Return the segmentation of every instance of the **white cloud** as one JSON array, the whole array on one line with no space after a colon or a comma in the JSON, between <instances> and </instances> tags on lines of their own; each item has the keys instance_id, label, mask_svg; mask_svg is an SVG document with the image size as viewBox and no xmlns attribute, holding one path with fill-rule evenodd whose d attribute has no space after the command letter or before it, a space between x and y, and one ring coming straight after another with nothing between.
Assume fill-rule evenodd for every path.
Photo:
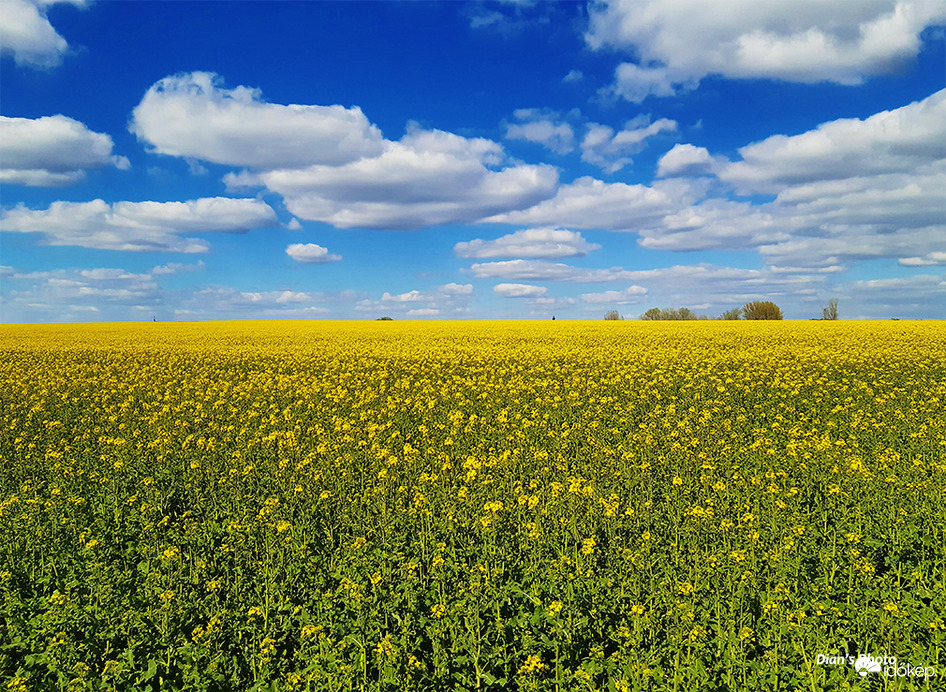
<instances>
[{"instance_id":1,"label":"white cloud","mask_svg":"<svg viewBox=\"0 0 946 692\"><path fill-rule=\"evenodd\" d=\"M471 258L483 258L506 257L554 259L569 257L580 257L600 248L600 245L587 242L579 232L552 228L534 228L520 230L491 241L479 239L457 243L454 248L455 254L460 257Z\"/></svg>"},{"instance_id":2,"label":"white cloud","mask_svg":"<svg viewBox=\"0 0 946 692\"><path fill-rule=\"evenodd\" d=\"M779 192L785 185L824 180L840 180L871 175L911 171L915 168L944 158L944 143L946 139L946 88L921 101L890 111L883 111L864 119L842 119L824 123L815 129L796 136L777 135L739 149L742 160L723 167L719 174L721 179L749 192Z\"/></svg>"},{"instance_id":3,"label":"white cloud","mask_svg":"<svg viewBox=\"0 0 946 692\"><path fill-rule=\"evenodd\" d=\"M386 142L381 155L340 166L313 166L300 170L281 169L226 177L229 186L262 184L283 197L290 212L303 219L327 222L337 227L405 230L450 223L469 223L497 213L528 207L553 195L558 181L557 172L551 166L516 165L498 170L490 169L503 161L503 150L497 143L484 139L471 139L441 131L426 131L413 128L398 142Z\"/></svg>"},{"instance_id":4,"label":"white cloud","mask_svg":"<svg viewBox=\"0 0 946 692\"><path fill-rule=\"evenodd\" d=\"M651 249L678 250L749 249L768 243L783 241L790 239L783 222L770 213L752 204L721 199L710 199L669 213L656 223L640 230L640 246Z\"/></svg>"},{"instance_id":5,"label":"white cloud","mask_svg":"<svg viewBox=\"0 0 946 692\"><path fill-rule=\"evenodd\" d=\"M944 229L941 225L925 228L900 230L888 233L862 228L838 228L831 235L807 236L798 234L783 242L760 246L759 250L766 262L774 265L823 266L856 260L925 256L943 245Z\"/></svg>"},{"instance_id":6,"label":"white cloud","mask_svg":"<svg viewBox=\"0 0 946 692\"><path fill-rule=\"evenodd\" d=\"M665 177L692 175L698 175L712 172L714 161L707 149L689 144L676 144L672 149L662 156L658 162L658 176Z\"/></svg>"},{"instance_id":7,"label":"white cloud","mask_svg":"<svg viewBox=\"0 0 946 692\"><path fill-rule=\"evenodd\" d=\"M450 283L444 285L431 287L424 290L411 290L403 293L395 294L384 292L379 300L362 299L354 307L356 311L406 316L418 316L438 314L460 316L469 311L468 305L474 298L473 285Z\"/></svg>"},{"instance_id":8,"label":"white cloud","mask_svg":"<svg viewBox=\"0 0 946 692\"><path fill-rule=\"evenodd\" d=\"M574 130L570 124L561 120L557 113L538 109L519 109L514 112L515 117L522 122L506 125L506 138L511 139L528 141L540 144L552 151L559 154L565 154L571 152L574 148Z\"/></svg>"},{"instance_id":9,"label":"white cloud","mask_svg":"<svg viewBox=\"0 0 946 692\"><path fill-rule=\"evenodd\" d=\"M408 302L417 302L425 299L425 296L419 291L413 290L406 293L395 295L385 292L382 297L382 302L395 302L399 303Z\"/></svg>"},{"instance_id":10,"label":"white cloud","mask_svg":"<svg viewBox=\"0 0 946 692\"><path fill-rule=\"evenodd\" d=\"M464 284L450 283L439 287L439 290L445 294L455 296L464 296L473 294L473 288L472 284Z\"/></svg>"},{"instance_id":11,"label":"white cloud","mask_svg":"<svg viewBox=\"0 0 946 692\"><path fill-rule=\"evenodd\" d=\"M666 214L680 209L685 205L694 203L703 196L704 187L685 180L659 180L650 187L638 184L608 183L589 177L582 177L567 185L560 186L554 197L522 211L514 211L496 215L484 221L526 225L629 231L653 225Z\"/></svg>"},{"instance_id":12,"label":"white cloud","mask_svg":"<svg viewBox=\"0 0 946 692\"><path fill-rule=\"evenodd\" d=\"M318 245L309 243L311 244L291 244L286 249L286 254L290 256L294 260L305 263L312 263L319 264L342 260L341 255L331 253L325 248Z\"/></svg>"},{"instance_id":13,"label":"white cloud","mask_svg":"<svg viewBox=\"0 0 946 692\"><path fill-rule=\"evenodd\" d=\"M489 278L531 280L560 281L584 283L599 283L626 279L633 274L618 267L607 269L585 269L563 264L536 260L517 259L504 261L472 264L470 271L478 278Z\"/></svg>"},{"instance_id":14,"label":"white cloud","mask_svg":"<svg viewBox=\"0 0 946 692\"><path fill-rule=\"evenodd\" d=\"M556 168L546 165L504 164L506 156L500 144L483 138L469 138L437 130L424 130L413 123L400 141L387 141L357 107L284 105L264 103L258 90L242 86L226 90L213 73L194 72L165 78L151 87L134 111L131 130L158 153L243 167L242 172L225 175L228 188L263 186L282 196L289 211L300 219L330 223L337 227L406 230L451 223L470 223L494 214L525 208L553 195L559 180Z\"/></svg>"},{"instance_id":15,"label":"white cloud","mask_svg":"<svg viewBox=\"0 0 946 692\"><path fill-rule=\"evenodd\" d=\"M838 293L843 314L858 315L863 318L915 317L941 319L946 319L946 279L941 275L916 275L907 277L873 279L840 284Z\"/></svg>"},{"instance_id":16,"label":"white cloud","mask_svg":"<svg viewBox=\"0 0 946 692\"><path fill-rule=\"evenodd\" d=\"M332 311L324 305L327 298L325 294L318 292L305 292L288 290L244 291L225 286L210 286L193 291L180 302L175 310L175 314L208 317L219 320L221 315L247 317L295 317L302 318L317 317Z\"/></svg>"},{"instance_id":17,"label":"white cloud","mask_svg":"<svg viewBox=\"0 0 946 692\"><path fill-rule=\"evenodd\" d=\"M194 264L171 263L156 266L149 272L153 275L170 275L203 269L205 266L204 261L200 260Z\"/></svg>"},{"instance_id":18,"label":"white cloud","mask_svg":"<svg viewBox=\"0 0 946 692\"><path fill-rule=\"evenodd\" d=\"M2 9L0 13L0 48L4 54L11 54L18 66L26 66L34 68L51 68L60 64L68 49L67 41L52 27L46 16L45 7L55 4L57 0L3 0ZM85 4L83 0L62 0L80 6Z\"/></svg>"},{"instance_id":19,"label":"white cloud","mask_svg":"<svg viewBox=\"0 0 946 692\"><path fill-rule=\"evenodd\" d=\"M821 296L832 293L827 286L828 274L804 270L793 273L779 273L769 268L762 270L727 267L702 263L695 265L678 265L647 270L625 271L626 279L647 290L646 299L653 307L683 306L715 313L734 307L738 307L751 300L762 299L780 301L821 300ZM591 304L617 303L613 294L621 292L606 292L602 294L591 294ZM635 295L633 291L627 298L633 302Z\"/></svg>"},{"instance_id":20,"label":"white cloud","mask_svg":"<svg viewBox=\"0 0 946 692\"><path fill-rule=\"evenodd\" d=\"M647 289L641 286L636 285L632 285L627 288L622 290L613 290L597 293L592 293L582 294L581 298L584 303L593 304L605 304L618 305L633 304L641 302L648 293Z\"/></svg>"},{"instance_id":21,"label":"white cloud","mask_svg":"<svg viewBox=\"0 0 946 692\"><path fill-rule=\"evenodd\" d=\"M91 268L87 269L67 269L14 273L9 279L18 288L9 291L10 301L15 308L27 307L31 312L32 306L41 305L46 309L97 311L101 308L118 309L134 305L158 305L164 300L164 294L151 272L133 272L118 268Z\"/></svg>"},{"instance_id":22,"label":"white cloud","mask_svg":"<svg viewBox=\"0 0 946 692\"><path fill-rule=\"evenodd\" d=\"M898 260L899 264L906 266L933 266L937 265L942 266L946 265L946 252L942 251L933 251L922 257L914 257L902 258Z\"/></svg>"},{"instance_id":23,"label":"white cloud","mask_svg":"<svg viewBox=\"0 0 946 692\"><path fill-rule=\"evenodd\" d=\"M225 90L218 75L204 71L165 77L151 87L133 112L130 130L158 153L229 165L256 168L300 168L312 165L338 166L381 153L383 140L380 130L369 122L358 107L303 105L284 105L265 103L259 90L243 86Z\"/></svg>"},{"instance_id":24,"label":"white cloud","mask_svg":"<svg viewBox=\"0 0 946 692\"><path fill-rule=\"evenodd\" d=\"M860 120L851 119L828 122L810 131L791 137L778 135L741 149L744 160L731 164L712 159L705 150L689 151L715 170L721 178L745 192L778 192L775 200L762 204L714 198L683 205L638 228L643 248L673 250L758 249L764 260L774 266L826 266L873 258L895 258L907 264L942 249L944 236L943 191L946 185L946 90L921 101Z\"/></svg>"},{"instance_id":25,"label":"white cloud","mask_svg":"<svg viewBox=\"0 0 946 692\"><path fill-rule=\"evenodd\" d=\"M128 272L122 269L112 268L94 268L96 269L81 270L77 273L84 279L100 281L141 280L150 280L152 275L145 273L134 273Z\"/></svg>"},{"instance_id":26,"label":"white cloud","mask_svg":"<svg viewBox=\"0 0 946 692\"><path fill-rule=\"evenodd\" d=\"M582 160L600 167L608 173L614 173L632 162L631 154L639 153L646 145L646 140L662 132L671 132L677 129L676 121L663 118L651 123L646 115L629 121L621 131L615 133L613 129L605 125L590 123L581 144Z\"/></svg>"},{"instance_id":27,"label":"white cloud","mask_svg":"<svg viewBox=\"0 0 946 692\"><path fill-rule=\"evenodd\" d=\"M645 67L632 63L622 63L615 69L615 82L610 91L616 95L634 103L640 103L650 95L661 97L673 96L677 90L682 88L691 89L697 87L698 81L687 76L679 70L671 70L665 67Z\"/></svg>"},{"instance_id":28,"label":"white cloud","mask_svg":"<svg viewBox=\"0 0 946 692\"><path fill-rule=\"evenodd\" d=\"M2 160L0 164L0 183L36 186L58 186L71 184L83 179L86 169L113 165L124 170L129 167L128 159L112 155L113 141L108 135L91 131L82 123L62 115L56 115L34 119L0 116L0 140L2 148Z\"/></svg>"},{"instance_id":29,"label":"white cloud","mask_svg":"<svg viewBox=\"0 0 946 692\"><path fill-rule=\"evenodd\" d=\"M547 295L547 288L533 285L514 283L502 283L494 286L493 291L496 295L507 298L532 297L539 297Z\"/></svg>"},{"instance_id":30,"label":"white cloud","mask_svg":"<svg viewBox=\"0 0 946 692\"><path fill-rule=\"evenodd\" d=\"M255 199L203 198L184 202L120 202L109 204L100 199L82 203L54 202L47 210L31 210L21 205L6 211L0 217L0 232L42 233L46 245L77 246L98 249L133 251L169 251L191 253L207 252L209 246L204 240L180 237L184 233L213 232L239 233L276 224L275 212L266 203Z\"/></svg>"},{"instance_id":31,"label":"white cloud","mask_svg":"<svg viewBox=\"0 0 946 692\"><path fill-rule=\"evenodd\" d=\"M670 96L680 88L692 87L707 74L718 74L731 78L765 78L807 83L829 81L844 84L859 84L868 76L892 72L917 55L920 47L919 34L925 27L946 22L946 11L939 0L822 0L815 2L759 2L755 0L718 0L709 4L701 0L603 0L592 7L590 28L585 38L593 49L608 45L634 53L638 60L618 67L614 92L636 103L651 95Z\"/></svg>"},{"instance_id":32,"label":"white cloud","mask_svg":"<svg viewBox=\"0 0 946 692\"><path fill-rule=\"evenodd\" d=\"M572 69L563 77L562 82L565 83L578 82L584 80L584 75L581 71L576 69Z\"/></svg>"}]
</instances>

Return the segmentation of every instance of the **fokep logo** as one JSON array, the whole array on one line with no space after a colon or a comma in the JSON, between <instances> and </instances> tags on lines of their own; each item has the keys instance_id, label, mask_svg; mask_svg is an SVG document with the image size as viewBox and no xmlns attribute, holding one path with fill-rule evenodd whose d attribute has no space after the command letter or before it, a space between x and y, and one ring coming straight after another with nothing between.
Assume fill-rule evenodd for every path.
<instances>
[{"instance_id":1,"label":"fokep logo","mask_svg":"<svg viewBox=\"0 0 946 692\"><path fill-rule=\"evenodd\" d=\"M878 673L886 677L919 677L930 678L936 675L935 669L931 666L916 666L912 664L899 663L895 656L876 656L869 654L850 655L842 654L818 654L816 658L816 665L839 665L848 664L853 666L858 675L865 677L873 673Z\"/></svg>"}]
</instances>

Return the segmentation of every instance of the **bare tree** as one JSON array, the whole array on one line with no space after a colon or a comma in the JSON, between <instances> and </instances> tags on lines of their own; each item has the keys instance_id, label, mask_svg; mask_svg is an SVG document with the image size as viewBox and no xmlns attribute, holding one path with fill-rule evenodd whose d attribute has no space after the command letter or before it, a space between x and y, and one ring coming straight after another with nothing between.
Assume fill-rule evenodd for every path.
<instances>
[{"instance_id":1,"label":"bare tree","mask_svg":"<svg viewBox=\"0 0 946 692\"><path fill-rule=\"evenodd\" d=\"M838 299L831 299L828 304L823 310L823 320L838 320Z\"/></svg>"},{"instance_id":2,"label":"bare tree","mask_svg":"<svg viewBox=\"0 0 946 692\"><path fill-rule=\"evenodd\" d=\"M610 310L605 314L604 319L608 321L617 321L621 319L619 312L616 310Z\"/></svg>"}]
</instances>

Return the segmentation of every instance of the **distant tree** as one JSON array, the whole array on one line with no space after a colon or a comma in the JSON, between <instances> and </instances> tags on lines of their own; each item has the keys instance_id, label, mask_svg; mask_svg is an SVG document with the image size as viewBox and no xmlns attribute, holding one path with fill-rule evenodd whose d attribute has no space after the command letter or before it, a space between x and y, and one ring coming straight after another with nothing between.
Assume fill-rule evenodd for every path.
<instances>
[{"instance_id":1,"label":"distant tree","mask_svg":"<svg viewBox=\"0 0 946 692\"><path fill-rule=\"evenodd\" d=\"M605 314L604 319L608 321L617 321L621 319L619 312L616 310L610 310Z\"/></svg>"},{"instance_id":2,"label":"distant tree","mask_svg":"<svg viewBox=\"0 0 946 692\"><path fill-rule=\"evenodd\" d=\"M688 308L682 307L680 308L652 308L648 310L639 317L643 320L655 321L676 320L678 321L705 320L709 318L704 315L698 315Z\"/></svg>"},{"instance_id":3,"label":"distant tree","mask_svg":"<svg viewBox=\"0 0 946 692\"><path fill-rule=\"evenodd\" d=\"M754 301L745 304L742 311L745 320L783 320L782 310L774 303L770 301Z\"/></svg>"},{"instance_id":4,"label":"distant tree","mask_svg":"<svg viewBox=\"0 0 946 692\"><path fill-rule=\"evenodd\" d=\"M394 321L392 320L394 319L389 316L382 316L384 317L377 318L376 322L377 321Z\"/></svg>"},{"instance_id":5,"label":"distant tree","mask_svg":"<svg viewBox=\"0 0 946 692\"><path fill-rule=\"evenodd\" d=\"M719 318L721 320L737 320L741 319L742 309L740 308L733 308L722 313Z\"/></svg>"},{"instance_id":6,"label":"distant tree","mask_svg":"<svg viewBox=\"0 0 946 692\"><path fill-rule=\"evenodd\" d=\"M661 310L655 307L648 310L644 313L640 315L640 320L656 320L661 319Z\"/></svg>"},{"instance_id":7,"label":"distant tree","mask_svg":"<svg viewBox=\"0 0 946 692\"><path fill-rule=\"evenodd\" d=\"M822 320L838 320L838 299L831 299L828 304L823 310Z\"/></svg>"}]
</instances>

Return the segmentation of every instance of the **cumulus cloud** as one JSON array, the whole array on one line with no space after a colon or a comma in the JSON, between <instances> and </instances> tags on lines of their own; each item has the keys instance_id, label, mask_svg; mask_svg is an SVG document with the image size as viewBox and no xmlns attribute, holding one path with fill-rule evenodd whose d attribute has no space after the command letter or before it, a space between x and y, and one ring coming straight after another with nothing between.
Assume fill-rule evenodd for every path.
<instances>
[{"instance_id":1,"label":"cumulus cloud","mask_svg":"<svg viewBox=\"0 0 946 692\"><path fill-rule=\"evenodd\" d=\"M676 251L756 249L771 266L825 267L863 259L895 258L909 266L943 248L944 224L942 193L946 185L946 93L941 91L919 102L864 118L833 121L793 137L778 135L740 149L743 160L731 163L696 148L675 148L660 161L661 173L694 174L710 168L724 181L744 193L777 193L774 200L763 204L712 198L686 202L658 217L644 220L637 229L642 247Z\"/></svg>"},{"instance_id":2,"label":"cumulus cloud","mask_svg":"<svg viewBox=\"0 0 946 692\"><path fill-rule=\"evenodd\" d=\"M337 254L331 253L325 248L316 244L292 244L287 247L286 254L296 261L304 263L320 264L342 260L341 256Z\"/></svg>"},{"instance_id":3,"label":"cumulus cloud","mask_svg":"<svg viewBox=\"0 0 946 692\"><path fill-rule=\"evenodd\" d=\"M246 317L310 318L322 316L331 312L324 304L329 296L319 292L308 292L287 290L245 291L226 286L209 286L195 290L182 299L175 310L175 315L187 317L211 317L219 320L220 315Z\"/></svg>"},{"instance_id":4,"label":"cumulus cloud","mask_svg":"<svg viewBox=\"0 0 946 692\"><path fill-rule=\"evenodd\" d=\"M635 285L631 285L625 289L619 290L613 290L597 293L590 293L582 294L581 298L584 303L593 304L607 304L618 305L633 304L641 302L648 293L647 289L641 286Z\"/></svg>"},{"instance_id":5,"label":"cumulus cloud","mask_svg":"<svg viewBox=\"0 0 946 692\"><path fill-rule=\"evenodd\" d=\"M712 157L707 149L689 144L677 144L659 159L657 174L661 177L668 177L706 174L712 172L714 162Z\"/></svg>"},{"instance_id":6,"label":"cumulus cloud","mask_svg":"<svg viewBox=\"0 0 946 692\"><path fill-rule=\"evenodd\" d=\"M600 245L587 242L579 232L552 228L534 228L520 230L491 241L479 239L457 243L454 248L455 254L460 257L469 258L483 258L506 257L554 259L569 257L580 257L600 248Z\"/></svg>"},{"instance_id":7,"label":"cumulus cloud","mask_svg":"<svg viewBox=\"0 0 946 692\"><path fill-rule=\"evenodd\" d=\"M912 317L946 319L946 279L941 275L921 274L907 277L885 278L858 281L842 284L838 288L838 295L842 306L848 306L843 314L862 319L882 319L892 317Z\"/></svg>"},{"instance_id":8,"label":"cumulus cloud","mask_svg":"<svg viewBox=\"0 0 946 692\"><path fill-rule=\"evenodd\" d=\"M919 255L925 257L943 245L944 227L940 225L925 228L900 230L888 234L867 228L838 228L833 233L816 236L807 236L798 234L783 242L760 246L759 251L766 262L773 265L824 266L855 260L894 258L908 258Z\"/></svg>"},{"instance_id":9,"label":"cumulus cloud","mask_svg":"<svg viewBox=\"0 0 946 692\"><path fill-rule=\"evenodd\" d=\"M4 54L12 55L16 64L33 68L51 68L60 64L68 49L67 41L52 27L46 16L46 7L56 4L56 0L4 0L0 14L0 48ZM58 0L79 6L85 5L84 0Z\"/></svg>"},{"instance_id":10,"label":"cumulus cloud","mask_svg":"<svg viewBox=\"0 0 946 692\"><path fill-rule=\"evenodd\" d=\"M430 287L423 290L415 289L401 293L384 292L379 300L365 299L359 300L354 309L359 312L385 314L406 317L414 316L437 315L461 316L469 312L469 305L475 298L472 284L449 283L444 285Z\"/></svg>"},{"instance_id":11,"label":"cumulus cloud","mask_svg":"<svg viewBox=\"0 0 946 692\"><path fill-rule=\"evenodd\" d=\"M582 160L600 167L608 173L614 173L632 162L631 155L640 152L645 146L648 139L662 132L671 132L677 130L677 122L664 118L650 124L648 116L642 116L629 121L622 130L616 133L611 127L590 122L581 144Z\"/></svg>"},{"instance_id":12,"label":"cumulus cloud","mask_svg":"<svg viewBox=\"0 0 946 692\"><path fill-rule=\"evenodd\" d=\"M764 244L788 240L792 236L786 231L784 220L774 217L771 213L749 203L714 198L668 213L655 224L640 229L640 246L651 249L676 250L750 249Z\"/></svg>"},{"instance_id":13,"label":"cumulus cloud","mask_svg":"<svg viewBox=\"0 0 946 692\"><path fill-rule=\"evenodd\" d=\"M101 309L109 311L136 306L157 306L164 301L164 292L155 279L155 272L134 272L119 268L102 267L85 269L65 269L30 272L15 272L9 277L10 290L4 293L9 299L11 311L25 310L25 315L30 315L37 309L48 311L59 311L60 317L71 311L97 312Z\"/></svg>"},{"instance_id":14,"label":"cumulus cloud","mask_svg":"<svg viewBox=\"0 0 946 692\"><path fill-rule=\"evenodd\" d=\"M204 261L200 260L195 264L172 263L155 266L150 273L155 276L162 275L172 275L186 272L200 270L205 267Z\"/></svg>"},{"instance_id":15,"label":"cumulus cloud","mask_svg":"<svg viewBox=\"0 0 946 692\"><path fill-rule=\"evenodd\" d=\"M440 291L447 295L460 296L467 296L473 294L473 288L472 284L464 284L450 283L439 287Z\"/></svg>"},{"instance_id":16,"label":"cumulus cloud","mask_svg":"<svg viewBox=\"0 0 946 692\"><path fill-rule=\"evenodd\" d=\"M259 90L243 86L226 89L217 75L204 71L166 77L153 85L133 111L130 129L140 140L149 144L156 153L242 167L259 168L300 168L312 165L337 166L381 153L383 146L382 134L357 107L271 104L264 101Z\"/></svg>"},{"instance_id":17,"label":"cumulus cloud","mask_svg":"<svg viewBox=\"0 0 946 692\"><path fill-rule=\"evenodd\" d=\"M449 223L469 223L500 212L529 207L553 194L558 182L557 171L548 165L517 165L493 170L503 159L502 147L487 139L461 137L452 133L412 128L399 142L385 142L383 153L376 157L366 158L341 166L314 166L299 170L282 169L226 177L231 187L258 183L283 196L288 210L302 219L326 222L338 227L407 230Z\"/></svg>"},{"instance_id":18,"label":"cumulus cloud","mask_svg":"<svg viewBox=\"0 0 946 692\"><path fill-rule=\"evenodd\" d=\"M898 260L899 264L906 266L946 266L946 252L942 251L933 251L921 257L912 257L902 258Z\"/></svg>"},{"instance_id":19,"label":"cumulus cloud","mask_svg":"<svg viewBox=\"0 0 946 692\"><path fill-rule=\"evenodd\" d=\"M239 233L276 224L276 215L272 208L260 200L223 198L198 199L184 202L120 202L109 204L100 199L81 203L56 201L44 210L33 210L21 205L6 211L0 217L0 232L42 233L44 244L76 246L98 249L130 251L169 251L189 253L207 252L209 244L200 239L181 237L184 233L213 232Z\"/></svg>"},{"instance_id":20,"label":"cumulus cloud","mask_svg":"<svg viewBox=\"0 0 946 692\"><path fill-rule=\"evenodd\" d=\"M686 180L664 180L655 182L652 186L638 184L608 183L589 177L582 177L569 184L560 186L553 197L525 210L499 214L484 220L490 222L527 225L627 231L632 231L655 224L665 215L697 201L703 196L705 187Z\"/></svg>"},{"instance_id":21,"label":"cumulus cloud","mask_svg":"<svg viewBox=\"0 0 946 692\"><path fill-rule=\"evenodd\" d=\"M769 268L761 270L730 267L701 263L627 272L628 280L647 289L647 301L656 306L683 306L713 312L740 306L746 302L759 299L780 301L821 300L820 296L830 293L827 282L830 274L806 270L793 273L779 273Z\"/></svg>"},{"instance_id":22,"label":"cumulus cloud","mask_svg":"<svg viewBox=\"0 0 946 692\"><path fill-rule=\"evenodd\" d=\"M548 293L546 287L525 284L513 283L501 283L494 286L493 291L495 295L507 298L536 297L544 296Z\"/></svg>"},{"instance_id":23,"label":"cumulus cloud","mask_svg":"<svg viewBox=\"0 0 946 692\"><path fill-rule=\"evenodd\" d=\"M716 74L731 78L764 78L806 83L827 81L843 84L860 84L867 76L894 72L916 56L921 46L919 35L925 27L946 22L946 11L938 0L872 0L853 3L845 0L793 3L757 2L753 0L720 0L709 4L698 0L603 0L592 7L590 26L585 38L592 49L608 46L632 52L638 59L621 65L616 72L614 93L637 103L650 95L670 96L682 88L695 86L705 75Z\"/></svg>"},{"instance_id":24,"label":"cumulus cloud","mask_svg":"<svg viewBox=\"0 0 946 692\"><path fill-rule=\"evenodd\" d=\"M794 136L777 135L739 149L742 160L731 163L720 170L719 177L747 192L778 192L787 184L794 185L813 181L838 180L890 173L904 172L943 159L946 151L946 88L920 101L889 111L883 111L864 119L841 119L825 123L813 130Z\"/></svg>"},{"instance_id":25,"label":"cumulus cloud","mask_svg":"<svg viewBox=\"0 0 946 692\"><path fill-rule=\"evenodd\" d=\"M130 166L126 158L112 155L113 141L108 135L91 131L82 123L61 114L34 119L0 116L0 140L2 144L2 159L0 163L0 183L47 187L67 185L77 182L85 176L85 169L114 165L122 170Z\"/></svg>"},{"instance_id":26,"label":"cumulus cloud","mask_svg":"<svg viewBox=\"0 0 946 692\"><path fill-rule=\"evenodd\" d=\"M395 295L385 292L382 297L382 302L396 302L400 303L409 302L417 302L425 299L425 296L419 290L414 290L404 293Z\"/></svg>"},{"instance_id":27,"label":"cumulus cloud","mask_svg":"<svg viewBox=\"0 0 946 692\"><path fill-rule=\"evenodd\" d=\"M271 104L264 101L258 90L243 86L227 90L213 73L196 72L164 78L150 88L133 113L131 130L158 153L242 167L241 171L224 177L229 189L262 186L282 196L289 211L302 220L327 222L338 227L407 230L443 224L473 222L494 214L525 208L553 195L559 180L556 169L547 165L508 164L502 147L496 142L410 125L404 137L397 141L386 140L358 107Z\"/></svg>"},{"instance_id":28,"label":"cumulus cloud","mask_svg":"<svg viewBox=\"0 0 946 692\"><path fill-rule=\"evenodd\" d=\"M574 148L574 130L570 124L562 120L557 113L538 109L519 109L514 112L515 117L521 122L506 125L506 138L516 140L528 141L540 144L552 151L559 154L565 154L571 152Z\"/></svg>"},{"instance_id":29,"label":"cumulus cloud","mask_svg":"<svg viewBox=\"0 0 946 692\"><path fill-rule=\"evenodd\" d=\"M590 269L574 267L569 265L538 260L517 259L504 261L472 264L469 271L479 278L489 278L531 280L559 281L583 283L596 283L623 280L631 276L629 272L618 267L607 269Z\"/></svg>"}]
</instances>

